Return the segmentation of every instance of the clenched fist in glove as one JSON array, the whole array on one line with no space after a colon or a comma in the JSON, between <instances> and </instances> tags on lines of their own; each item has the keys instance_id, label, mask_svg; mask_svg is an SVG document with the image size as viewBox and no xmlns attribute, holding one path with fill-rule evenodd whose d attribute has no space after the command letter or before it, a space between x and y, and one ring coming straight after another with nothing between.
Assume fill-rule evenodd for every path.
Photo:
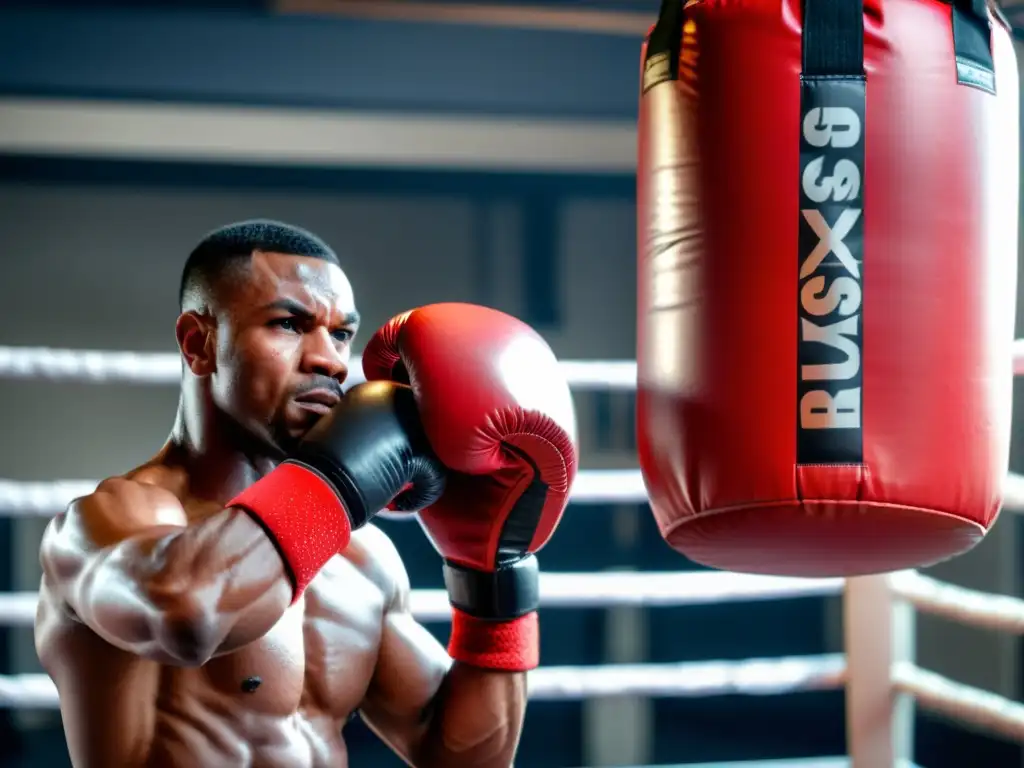
<instances>
[{"instance_id":1,"label":"clenched fist in glove","mask_svg":"<svg viewBox=\"0 0 1024 768\"><path fill-rule=\"evenodd\" d=\"M549 540L566 506L578 464L573 403L569 388L549 347L538 334L522 322L499 311L474 305L449 303L424 306L393 318L369 341L362 358L367 380L387 379L412 385L426 437L439 460L451 470L442 499L420 513L421 524L445 561L445 581L454 612L449 649L452 658L478 667L523 671L539 665L537 610L539 601L537 551Z\"/></svg>"}]
</instances>

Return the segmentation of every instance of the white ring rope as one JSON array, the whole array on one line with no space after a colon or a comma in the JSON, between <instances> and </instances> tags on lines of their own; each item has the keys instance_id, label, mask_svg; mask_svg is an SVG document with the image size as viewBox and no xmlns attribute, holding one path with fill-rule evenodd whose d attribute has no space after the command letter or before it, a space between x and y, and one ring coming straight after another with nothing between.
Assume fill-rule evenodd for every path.
<instances>
[{"instance_id":1,"label":"white ring rope","mask_svg":"<svg viewBox=\"0 0 1024 768\"><path fill-rule=\"evenodd\" d=\"M0 515L23 517L48 517L65 509L72 500L93 493L98 483L94 480L59 480L47 482L27 482L0 479ZM574 503L647 503L648 496L640 470L622 469L580 471L573 486L571 498ZM385 517L409 519L410 515L385 515Z\"/></svg>"},{"instance_id":2,"label":"white ring rope","mask_svg":"<svg viewBox=\"0 0 1024 768\"><path fill-rule=\"evenodd\" d=\"M0 480L0 514L18 517L50 517L66 508L72 500L85 496L93 492L99 484L95 481L78 481L60 480L48 482L26 482L6 480Z\"/></svg>"},{"instance_id":3,"label":"white ring rope","mask_svg":"<svg viewBox=\"0 0 1024 768\"><path fill-rule=\"evenodd\" d=\"M776 600L841 595L843 579L807 579L763 576L712 571L684 572L631 572L616 571L593 573L544 573L541 577L541 606L553 608L628 606L668 607L715 603ZM0 626L30 626L34 623L38 596L36 592L0 593ZM420 621L448 621L452 612L446 591L439 589L413 589L411 595L411 611Z\"/></svg>"},{"instance_id":4,"label":"white ring rope","mask_svg":"<svg viewBox=\"0 0 1024 768\"><path fill-rule=\"evenodd\" d=\"M181 364L179 355L172 353L145 353L121 351L64 349L44 347L0 346L0 378L26 379L71 380L96 383L115 382L145 384L176 384L180 382ZM635 390L637 378L637 365L635 361L616 360L612 361L559 361L571 386L583 389ZM1024 375L1024 338L1014 341L1013 369L1016 375ZM362 369L355 357L352 362L353 373Z\"/></svg>"},{"instance_id":5,"label":"white ring rope","mask_svg":"<svg viewBox=\"0 0 1024 768\"><path fill-rule=\"evenodd\" d=\"M996 733L1015 741L1024 742L1024 705L990 692L956 682L937 674L920 668L910 662L901 662L894 666L892 674L894 685L898 691L911 695L921 707L977 728Z\"/></svg>"},{"instance_id":6,"label":"white ring rope","mask_svg":"<svg viewBox=\"0 0 1024 768\"><path fill-rule=\"evenodd\" d=\"M88 383L179 384L181 375L181 357L173 353L149 353L0 346L0 378L63 381L70 380ZM561 367L570 384L579 389L635 389L637 369L635 361L560 361ZM358 358L352 358L350 382L356 383L361 366Z\"/></svg>"},{"instance_id":7,"label":"white ring rope","mask_svg":"<svg viewBox=\"0 0 1024 768\"><path fill-rule=\"evenodd\" d=\"M909 602L918 610L952 620L963 624L1024 635L1024 600L1008 596L991 594L946 583L912 571L906 571L890 575L889 583L894 595Z\"/></svg>"},{"instance_id":8,"label":"white ring rope","mask_svg":"<svg viewBox=\"0 0 1024 768\"><path fill-rule=\"evenodd\" d=\"M543 667L530 674L528 685L530 699L582 699L626 695L653 697L671 696L682 697L700 697L729 694L762 695L778 695L804 691L838 689L845 683L845 660L842 654L822 656L658 664L612 665L589 667Z\"/></svg>"},{"instance_id":9,"label":"white ring rope","mask_svg":"<svg viewBox=\"0 0 1024 768\"><path fill-rule=\"evenodd\" d=\"M654 697L700 697L731 694L760 695L780 695L802 691L838 689L845 683L845 660L841 654L830 655L732 661L689 662L675 664L609 665L586 667L542 667L529 673L528 692L532 700L574 700L627 695ZM39 708L56 708L58 704L57 691L49 677L42 674L0 676L0 707Z\"/></svg>"},{"instance_id":10,"label":"white ring rope","mask_svg":"<svg viewBox=\"0 0 1024 768\"><path fill-rule=\"evenodd\" d=\"M98 483L94 480L60 480L45 482L30 482L0 479L0 515L19 517L48 517L65 509L72 500L93 493ZM578 504L614 503L629 504L645 504L649 499L642 473L635 469L612 469L608 470L583 470L579 472L571 492L571 502ZM1004 487L1003 509L1008 512L1024 512L1024 476L1010 473ZM383 517L409 519L408 515L383 513Z\"/></svg>"},{"instance_id":11,"label":"white ring rope","mask_svg":"<svg viewBox=\"0 0 1024 768\"><path fill-rule=\"evenodd\" d=\"M181 360L178 355L163 353L147 353L95 350L54 349L43 347L0 347L0 377L15 379L71 380L87 383L111 383L162 384L179 383L181 376Z\"/></svg>"}]
</instances>

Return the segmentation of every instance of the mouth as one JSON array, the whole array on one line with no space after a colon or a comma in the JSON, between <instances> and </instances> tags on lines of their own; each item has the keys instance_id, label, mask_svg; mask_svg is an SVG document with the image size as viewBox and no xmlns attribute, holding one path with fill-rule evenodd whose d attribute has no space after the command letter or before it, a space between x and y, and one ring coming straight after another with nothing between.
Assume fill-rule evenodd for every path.
<instances>
[{"instance_id":1,"label":"mouth","mask_svg":"<svg viewBox=\"0 0 1024 768\"><path fill-rule=\"evenodd\" d=\"M307 392L298 397L294 398L294 401L301 409L321 415L328 413L340 400L340 395L333 391L325 389L319 389Z\"/></svg>"}]
</instances>

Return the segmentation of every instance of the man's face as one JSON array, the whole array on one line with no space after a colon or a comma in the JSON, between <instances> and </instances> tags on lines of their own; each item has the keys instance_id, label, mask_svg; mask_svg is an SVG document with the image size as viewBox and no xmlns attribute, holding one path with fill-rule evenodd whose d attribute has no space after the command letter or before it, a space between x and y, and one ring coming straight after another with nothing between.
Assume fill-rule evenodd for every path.
<instances>
[{"instance_id":1,"label":"man's face","mask_svg":"<svg viewBox=\"0 0 1024 768\"><path fill-rule=\"evenodd\" d=\"M246 431L286 452L340 399L342 382L346 379L353 340L359 320L350 283L337 265L318 259L257 251L236 283L226 287L217 317L216 370L212 377L214 403L233 418Z\"/></svg>"}]
</instances>

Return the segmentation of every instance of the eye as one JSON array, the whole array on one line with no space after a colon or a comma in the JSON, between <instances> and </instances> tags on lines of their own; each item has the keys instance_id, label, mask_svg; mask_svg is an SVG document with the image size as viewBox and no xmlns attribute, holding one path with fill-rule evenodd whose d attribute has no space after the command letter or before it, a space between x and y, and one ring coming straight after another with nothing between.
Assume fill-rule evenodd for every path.
<instances>
[{"instance_id":1,"label":"eye","mask_svg":"<svg viewBox=\"0 0 1024 768\"><path fill-rule=\"evenodd\" d=\"M290 332L299 332L299 328L297 320L293 317L283 317L271 320L268 324L268 326L278 328Z\"/></svg>"},{"instance_id":2,"label":"eye","mask_svg":"<svg viewBox=\"0 0 1024 768\"><path fill-rule=\"evenodd\" d=\"M354 332L349 329L340 329L332 332L332 337L339 342L346 343L352 340L354 336Z\"/></svg>"}]
</instances>

